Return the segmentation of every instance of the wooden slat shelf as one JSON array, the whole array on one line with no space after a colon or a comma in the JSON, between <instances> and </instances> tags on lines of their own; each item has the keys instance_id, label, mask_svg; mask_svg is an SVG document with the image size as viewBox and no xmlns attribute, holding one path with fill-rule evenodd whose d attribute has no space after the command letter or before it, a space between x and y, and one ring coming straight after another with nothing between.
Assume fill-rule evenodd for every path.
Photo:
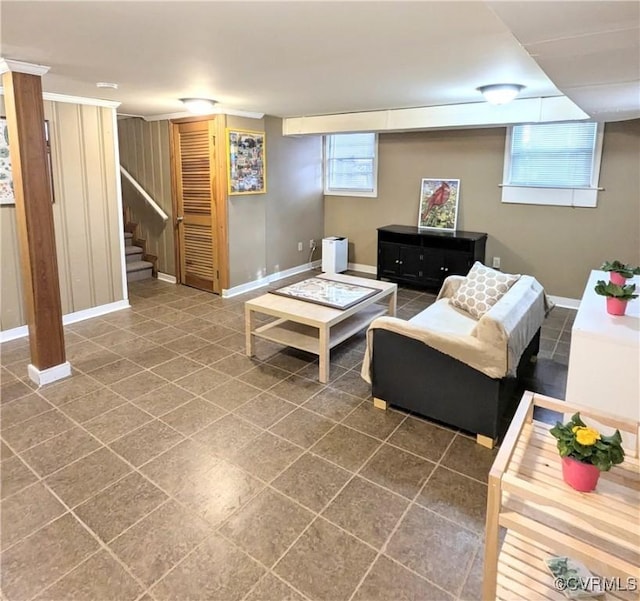
<instances>
[{"instance_id":1,"label":"wooden slat shelf","mask_svg":"<svg viewBox=\"0 0 640 601\"><path fill-rule=\"evenodd\" d=\"M554 587L554 580L544 564L546 558L556 555L565 555L582 562L593 573L604 578L635 578L640 586L640 465L638 459L638 440L639 424L527 392L522 400L490 472L486 530L483 599L502 599L510 601L521 599L560 600L568 598ZM537 406L568 415L579 410L583 418L621 430L623 442L632 440L635 444L623 463L601 474L596 490L590 493L578 493L562 480L561 460L557 451L556 440L549 432L551 426L533 420L533 409ZM603 593L597 599L640 599L640 591ZM500 551L498 533L501 526L508 529Z\"/></svg>"}]
</instances>

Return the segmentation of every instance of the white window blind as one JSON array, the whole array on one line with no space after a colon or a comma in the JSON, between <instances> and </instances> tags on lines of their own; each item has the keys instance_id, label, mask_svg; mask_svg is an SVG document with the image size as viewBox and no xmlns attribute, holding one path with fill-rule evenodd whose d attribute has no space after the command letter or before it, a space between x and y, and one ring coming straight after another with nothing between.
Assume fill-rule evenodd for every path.
<instances>
[{"instance_id":1,"label":"white window blind","mask_svg":"<svg viewBox=\"0 0 640 601\"><path fill-rule=\"evenodd\" d=\"M572 122L568 123L550 123L527 125L517 125L509 128L505 148L504 180L502 186L502 201L508 203L582 207L597 207L598 184L602 147L603 125L593 122Z\"/></svg>"},{"instance_id":2,"label":"white window blind","mask_svg":"<svg viewBox=\"0 0 640 601\"><path fill-rule=\"evenodd\" d=\"M591 186L595 146L597 134L597 124L589 122L573 123L519 125L513 127L512 138L510 175L508 183L512 185L577 188Z\"/></svg>"},{"instance_id":3,"label":"white window blind","mask_svg":"<svg viewBox=\"0 0 640 601\"><path fill-rule=\"evenodd\" d=\"M375 196L377 187L377 137L375 133L359 133L357 134L340 134L326 136L325 193L335 195L344 195Z\"/></svg>"}]
</instances>

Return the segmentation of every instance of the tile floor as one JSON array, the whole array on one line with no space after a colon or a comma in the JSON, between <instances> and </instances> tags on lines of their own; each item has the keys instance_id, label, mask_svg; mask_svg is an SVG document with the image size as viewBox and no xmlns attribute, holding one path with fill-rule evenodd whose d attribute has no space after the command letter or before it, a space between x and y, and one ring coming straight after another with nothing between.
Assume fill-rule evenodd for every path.
<instances>
[{"instance_id":1,"label":"tile floor","mask_svg":"<svg viewBox=\"0 0 640 601\"><path fill-rule=\"evenodd\" d=\"M173 600L266 601L299 600L339 601L478 599L480 595L486 476L495 453L479 446L467 435L395 410L384 412L372 409L369 386L359 377L365 337L358 335L332 352L331 383L319 385L313 356L260 342L255 360L244 357L243 302L252 294L227 300L191 289L151 280L130 285L131 309L81 322L64 328L73 378L35 390L25 377L29 350L24 338L1 346L2 600ZM545 322L541 356L526 385L543 393L563 397L573 312L556 308ZM433 301L433 295L401 288L398 316L409 318Z\"/></svg>"}]
</instances>

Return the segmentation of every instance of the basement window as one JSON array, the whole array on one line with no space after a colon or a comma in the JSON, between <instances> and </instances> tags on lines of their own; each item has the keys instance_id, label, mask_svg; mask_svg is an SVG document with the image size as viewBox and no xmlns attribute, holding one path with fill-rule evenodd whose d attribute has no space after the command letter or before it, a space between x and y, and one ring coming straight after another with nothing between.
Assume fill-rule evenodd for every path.
<instances>
[{"instance_id":1,"label":"basement window","mask_svg":"<svg viewBox=\"0 0 640 601\"><path fill-rule=\"evenodd\" d=\"M506 141L504 171L504 182L502 186L502 202L507 203L581 207L596 207L601 156L603 126L594 122L561 123L518 125L509 128Z\"/></svg>"},{"instance_id":2,"label":"basement window","mask_svg":"<svg viewBox=\"0 0 640 601\"><path fill-rule=\"evenodd\" d=\"M324 192L328 195L377 197L377 133L358 133L356 134L342 134L326 135L325 140L325 181Z\"/></svg>"}]
</instances>

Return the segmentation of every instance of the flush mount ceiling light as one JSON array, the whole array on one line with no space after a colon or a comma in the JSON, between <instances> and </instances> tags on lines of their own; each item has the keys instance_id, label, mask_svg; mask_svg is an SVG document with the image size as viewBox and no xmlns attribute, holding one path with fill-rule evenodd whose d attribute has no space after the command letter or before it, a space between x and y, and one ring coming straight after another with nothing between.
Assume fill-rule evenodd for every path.
<instances>
[{"instance_id":1,"label":"flush mount ceiling light","mask_svg":"<svg viewBox=\"0 0 640 601\"><path fill-rule=\"evenodd\" d=\"M492 84L479 87L477 90L482 93L487 101L492 104L498 105L505 104L512 101L525 87L524 85L516 84Z\"/></svg>"},{"instance_id":2,"label":"flush mount ceiling light","mask_svg":"<svg viewBox=\"0 0 640 601\"><path fill-rule=\"evenodd\" d=\"M118 89L118 85L117 83L107 82L97 82L96 85L99 88L114 89Z\"/></svg>"},{"instance_id":3,"label":"flush mount ceiling light","mask_svg":"<svg viewBox=\"0 0 640 601\"><path fill-rule=\"evenodd\" d=\"M191 113L196 114L208 114L212 112L216 103L216 101L212 99L196 98L182 98L181 101Z\"/></svg>"}]
</instances>

